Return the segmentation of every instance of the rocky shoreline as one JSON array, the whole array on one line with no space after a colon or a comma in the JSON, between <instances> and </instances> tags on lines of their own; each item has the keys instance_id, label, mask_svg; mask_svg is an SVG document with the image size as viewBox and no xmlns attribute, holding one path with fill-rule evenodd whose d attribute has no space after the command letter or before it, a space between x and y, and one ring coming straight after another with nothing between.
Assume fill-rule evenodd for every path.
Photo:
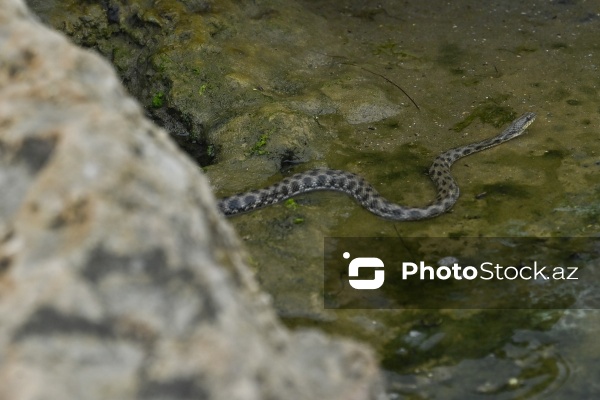
<instances>
[{"instance_id":1,"label":"rocky shoreline","mask_svg":"<svg viewBox=\"0 0 600 400\"><path fill-rule=\"evenodd\" d=\"M143 109L125 91L111 66L98 56L72 45L61 34L51 31L30 14L22 0L5 0L0 10L0 313L0 398L5 399L193 399L254 399L277 398L304 399L385 399L377 363L370 349L347 340L333 339L315 331L292 332L281 325L245 263L234 232L216 211L214 198L207 181L194 163L176 147L166 132L147 120Z\"/></svg>"}]
</instances>

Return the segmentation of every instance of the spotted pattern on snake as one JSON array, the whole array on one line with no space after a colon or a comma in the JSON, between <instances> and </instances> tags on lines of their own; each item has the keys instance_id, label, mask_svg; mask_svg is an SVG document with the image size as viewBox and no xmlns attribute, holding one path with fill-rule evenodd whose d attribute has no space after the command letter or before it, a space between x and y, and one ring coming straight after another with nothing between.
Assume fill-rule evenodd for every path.
<instances>
[{"instance_id":1,"label":"spotted pattern on snake","mask_svg":"<svg viewBox=\"0 0 600 400\"><path fill-rule=\"evenodd\" d=\"M434 217L448 211L458 200L460 193L459 188L450 172L451 165L461 158L500 144L519 136L523 134L536 117L534 113L528 112L513 121L503 132L496 136L485 140L449 150L436 157L429 170L429 176L437 190L437 196L432 203L424 207L408 207L391 202L379 194L373 186L360 176L343 170L323 169L315 169L293 175L269 187L242 193L220 199L217 206L225 216L230 216L255 210L263 207L281 202L294 196L310 192L323 190L343 192L350 196L366 209L376 215L390 220L399 221L419 220Z\"/></svg>"}]
</instances>

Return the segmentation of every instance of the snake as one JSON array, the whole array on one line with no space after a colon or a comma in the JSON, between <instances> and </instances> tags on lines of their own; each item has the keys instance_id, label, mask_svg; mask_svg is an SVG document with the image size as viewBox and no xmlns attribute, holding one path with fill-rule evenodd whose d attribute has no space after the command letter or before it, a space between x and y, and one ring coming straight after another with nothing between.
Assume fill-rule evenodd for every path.
<instances>
[{"instance_id":1,"label":"snake","mask_svg":"<svg viewBox=\"0 0 600 400\"><path fill-rule=\"evenodd\" d=\"M411 221L431 218L449 211L457 201L460 195L460 189L451 174L451 165L463 157L495 146L522 135L536 117L535 113L527 112L515 120L497 136L477 142L445 151L435 158L428 172L429 176L438 191L434 201L423 207L410 207L397 204L388 200L377 192L375 188L359 175L342 170L319 168L295 174L265 188L253 190L218 199L218 209L227 217L256 210L263 207L281 202L298 195L315 191L333 191L342 192L353 198L363 207L377 216L394 221Z\"/></svg>"}]
</instances>

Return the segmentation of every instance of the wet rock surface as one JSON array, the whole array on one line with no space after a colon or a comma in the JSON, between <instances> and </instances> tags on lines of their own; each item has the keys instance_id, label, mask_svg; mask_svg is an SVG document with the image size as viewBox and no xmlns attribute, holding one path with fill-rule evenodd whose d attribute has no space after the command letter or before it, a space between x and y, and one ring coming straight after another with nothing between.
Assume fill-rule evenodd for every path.
<instances>
[{"instance_id":1,"label":"wet rock surface","mask_svg":"<svg viewBox=\"0 0 600 400\"><path fill-rule=\"evenodd\" d=\"M312 331L291 332L281 326L245 264L235 234L216 211L214 199L206 180L192 161L181 153L163 131L145 118L142 108L128 96L110 66L98 56L75 47L62 36L42 26L19 0L4 0L0 9L0 358L0 399L261 399L272 398L319 399L383 399L378 369L370 350L349 341L332 339ZM184 5L195 12L206 12L206 3L190 1ZM120 18L118 10L109 7L107 17L111 21Z\"/></svg>"}]
</instances>

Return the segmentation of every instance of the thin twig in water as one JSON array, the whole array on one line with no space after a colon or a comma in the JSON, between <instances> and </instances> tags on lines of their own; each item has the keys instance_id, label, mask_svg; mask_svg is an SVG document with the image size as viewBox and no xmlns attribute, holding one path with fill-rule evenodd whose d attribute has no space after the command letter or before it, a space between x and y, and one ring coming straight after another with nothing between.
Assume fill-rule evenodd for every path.
<instances>
[{"instance_id":1,"label":"thin twig in water","mask_svg":"<svg viewBox=\"0 0 600 400\"><path fill-rule=\"evenodd\" d=\"M390 80L390 79L383 75L363 67L360 66L358 67L365 71L373 74L378 76L382 78L403 92L403 93L413 104L420 112L420 108L418 105L408 94L404 89L394 82Z\"/></svg>"},{"instance_id":2,"label":"thin twig in water","mask_svg":"<svg viewBox=\"0 0 600 400\"><path fill-rule=\"evenodd\" d=\"M342 62L339 64L351 65L359 68L365 71L380 77L400 90L412 103L420 112L420 108L418 105L403 88L385 76L376 72L363 67L356 64L352 62ZM348 58L344 56L330 55L325 53L315 52L315 53L327 56L333 58Z\"/></svg>"}]
</instances>

